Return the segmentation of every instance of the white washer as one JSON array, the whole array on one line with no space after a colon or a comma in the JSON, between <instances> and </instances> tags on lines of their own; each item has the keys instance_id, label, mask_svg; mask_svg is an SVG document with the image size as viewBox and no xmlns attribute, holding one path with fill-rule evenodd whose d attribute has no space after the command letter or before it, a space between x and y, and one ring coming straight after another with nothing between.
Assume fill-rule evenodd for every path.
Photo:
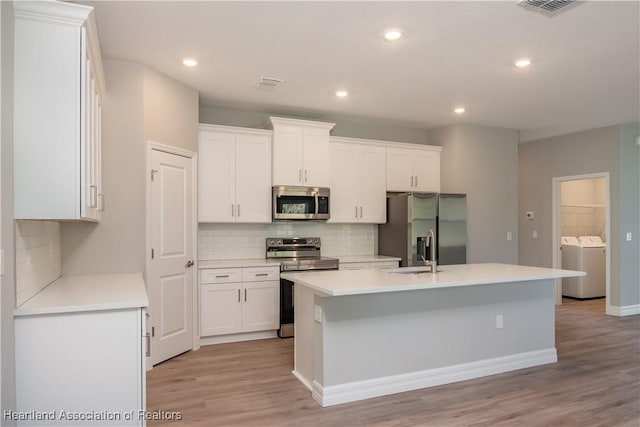
<instances>
[{"instance_id":1,"label":"white washer","mask_svg":"<svg viewBox=\"0 0 640 427\"><path fill-rule=\"evenodd\" d=\"M599 236L582 236L578 238L571 236L564 236L562 239L562 267L566 269L584 271L588 274L586 276L562 279L563 296L582 299L604 297L606 293L606 245Z\"/></svg>"}]
</instances>

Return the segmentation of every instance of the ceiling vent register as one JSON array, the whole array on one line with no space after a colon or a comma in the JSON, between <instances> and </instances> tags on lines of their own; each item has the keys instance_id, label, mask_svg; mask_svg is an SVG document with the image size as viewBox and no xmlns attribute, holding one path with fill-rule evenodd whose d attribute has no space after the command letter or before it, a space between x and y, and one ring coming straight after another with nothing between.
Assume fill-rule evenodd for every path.
<instances>
[{"instance_id":1,"label":"ceiling vent register","mask_svg":"<svg viewBox=\"0 0 640 427\"><path fill-rule=\"evenodd\" d=\"M282 79L273 78L269 77L261 77L255 85L255 86L259 88L270 89L274 89L278 87L283 81Z\"/></svg>"},{"instance_id":2,"label":"ceiling vent register","mask_svg":"<svg viewBox=\"0 0 640 427\"><path fill-rule=\"evenodd\" d=\"M554 16L562 11L567 10L570 6L574 6L578 4L584 2L579 2L576 0L523 0L518 2L518 5L522 6L528 9L540 12L548 16Z\"/></svg>"}]
</instances>

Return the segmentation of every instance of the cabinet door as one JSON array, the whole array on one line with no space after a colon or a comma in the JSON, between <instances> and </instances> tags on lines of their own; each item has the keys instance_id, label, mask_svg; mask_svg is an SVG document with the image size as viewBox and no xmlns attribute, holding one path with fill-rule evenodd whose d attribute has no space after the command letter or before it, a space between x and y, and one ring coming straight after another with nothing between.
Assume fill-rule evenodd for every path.
<instances>
[{"instance_id":1,"label":"cabinet door","mask_svg":"<svg viewBox=\"0 0 640 427\"><path fill-rule=\"evenodd\" d=\"M273 139L273 169L272 173L273 179L273 185L303 185L302 146L302 127L298 126L274 126Z\"/></svg>"},{"instance_id":2,"label":"cabinet door","mask_svg":"<svg viewBox=\"0 0 640 427\"><path fill-rule=\"evenodd\" d=\"M242 316L241 283L229 283L227 284L219 284L201 285L200 308L200 336L207 336L228 334L241 332L242 328Z\"/></svg>"},{"instance_id":3,"label":"cabinet door","mask_svg":"<svg viewBox=\"0 0 640 427\"><path fill-rule=\"evenodd\" d=\"M263 281L259 282L243 283L242 331L247 332L279 329L279 281Z\"/></svg>"},{"instance_id":4,"label":"cabinet door","mask_svg":"<svg viewBox=\"0 0 640 427\"><path fill-rule=\"evenodd\" d=\"M261 223L271 223L271 185L270 162L270 141L268 136L246 135L237 135L236 139L235 152L235 178L236 222Z\"/></svg>"},{"instance_id":5,"label":"cabinet door","mask_svg":"<svg viewBox=\"0 0 640 427\"><path fill-rule=\"evenodd\" d=\"M440 192L440 153L435 151L427 151L417 150L413 156L413 170L415 178L415 191L436 192Z\"/></svg>"},{"instance_id":6,"label":"cabinet door","mask_svg":"<svg viewBox=\"0 0 640 427\"><path fill-rule=\"evenodd\" d=\"M365 223L382 223L386 222L386 177L384 173L386 165L386 153L384 148L371 146L363 146L359 148L360 154L357 166L359 173L358 181L356 181L356 191L359 195L359 221Z\"/></svg>"},{"instance_id":7,"label":"cabinet door","mask_svg":"<svg viewBox=\"0 0 640 427\"><path fill-rule=\"evenodd\" d=\"M305 186L329 187L330 183L330 155L329 132L327 129L315 128L303 128L303 169L302 178Z\"/></svg>"},{"instance_id":8,"label":"cabinet door","mask_svg":"<svg viewBox=\"0 0 640 427\"><path fill-rule=\"evenodd\" d=\"M47 413L64 409L68 414L101 413L126 414L144 410L145 388L144 350L143 337L144 333L143 314L140 308L16 317L15 325L16 383L16 408L19 413ZM19 421L17 425L99 425L122 426L143 425L136 422L137 417L132 421L123 419L100 423L84 421L41 421Z\"/></svg>"},{"instance_id":9,"label":"cabinet door","mask_svg":"<svg viewBox=\"0 0 640 427\"><path fill-rule=\"evenodd\" d=\"M200 131L198 162L198 222L234 222L236 210L235 201L235 138L234 134L206 131Z\"/></svg>"},{"instance_id":10,"label":"cabinet door","mask_svg":"<svg viewBox=\"0 0 640 427\"><path fill-rule=\"evenodd\" d=\"M412 150L389 148L386 153L387 159L387 191L414 191L413 160L413 156L414 154Z\"/></svg>"},{"instance_id":11,"label":"cabinet door","mask_svg":"<svg viewBox=\"0 0 640 427\"><path fill-rule=\"evenodd\" d=\"M330 154L330 174L331 180L330 185L331 193L330 218L327 222L336 223L352 223L359 222L359 199L358 188L364 185L358 182L358 170L363 167L358 162L358 153L354 145L342 143L331 143Z\"/></svg>"}]
</instances>

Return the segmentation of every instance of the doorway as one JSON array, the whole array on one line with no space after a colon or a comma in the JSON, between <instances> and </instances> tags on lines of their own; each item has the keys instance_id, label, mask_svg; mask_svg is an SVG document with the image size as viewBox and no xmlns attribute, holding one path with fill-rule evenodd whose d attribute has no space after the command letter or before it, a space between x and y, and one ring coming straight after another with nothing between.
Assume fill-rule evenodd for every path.
<instances>
[{"instance_id":1,"label":"doorway","mask_svg":"<svg viewBox=\"0 0 640 427\"><path fill-rule=\"evenodd\" d=\"M592 174L561 177L553 178L553 229L552 234L553 268L563 268L563 236L565 239L565 263L569 260L574 266L577 257L584 262L583 256L592 257L589 265L591 270L594 265L604 270L601 279L596 279L599 273L597 268L591 272L588 279L583 279L579 284L565 280L565 293L576 298L593 298L605 296L606 313L610 312L611 279L610 236L610 184L609 173L596 173ZM556 279L556 303L561 305L563 293L563 279ZM593 246L587 249L581 246ZM564 267L570 269L576 268Z\"/></svg>"}]
</instances>

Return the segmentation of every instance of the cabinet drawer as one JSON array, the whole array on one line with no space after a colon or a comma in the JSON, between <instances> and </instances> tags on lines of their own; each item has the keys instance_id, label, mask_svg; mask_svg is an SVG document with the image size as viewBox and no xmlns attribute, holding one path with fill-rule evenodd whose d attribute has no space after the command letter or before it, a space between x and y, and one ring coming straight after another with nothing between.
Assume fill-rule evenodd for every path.
<instances>
[{"instance_id":1,"label":"cabinet drawer","mask_svg":"<svg viewBox=\"0 0 640 427\"><path fill-rule=\"evenodd\" d=\"M339 268L339 270L359 270L368 269L370 268L370 264L366 262L356 262L354 263L340 263Z\"/></svg>"},{"instance_id":2,"label":"cabinet drawer","mask_svg":"<svg viewBox=\"0 0 640 427\"><path fill-rule=\"evenodd\" d=\"M219 283L223 283L242 282L242 268L232 268L230 269L207 269L201 270L200 275L200 279L201 283L208 283L212 284Z\"/></svg>"},{"instance_id":3,"label":"cabinet drawer","mask_svg":"<svg viewBox=\"0 0 640 427\"><path fill-rule=\"evenodd\" d=\"M372 268L377 269L381 269L398 268L398 261L385 261L381 262L375 262L371 264Z\"/></svg>"},{"instance_id":4,"label":"cabinet drawer","mask_svg":"<svg viewBox=\"0 0 640 427\"><path fill-rule=\"evenodd\" d=\"M264 281L268 281L279 280L279 274L280 272L279 267L254 267L250 268L242 268L242 282Z\"/></svg>"}]
</instances>

